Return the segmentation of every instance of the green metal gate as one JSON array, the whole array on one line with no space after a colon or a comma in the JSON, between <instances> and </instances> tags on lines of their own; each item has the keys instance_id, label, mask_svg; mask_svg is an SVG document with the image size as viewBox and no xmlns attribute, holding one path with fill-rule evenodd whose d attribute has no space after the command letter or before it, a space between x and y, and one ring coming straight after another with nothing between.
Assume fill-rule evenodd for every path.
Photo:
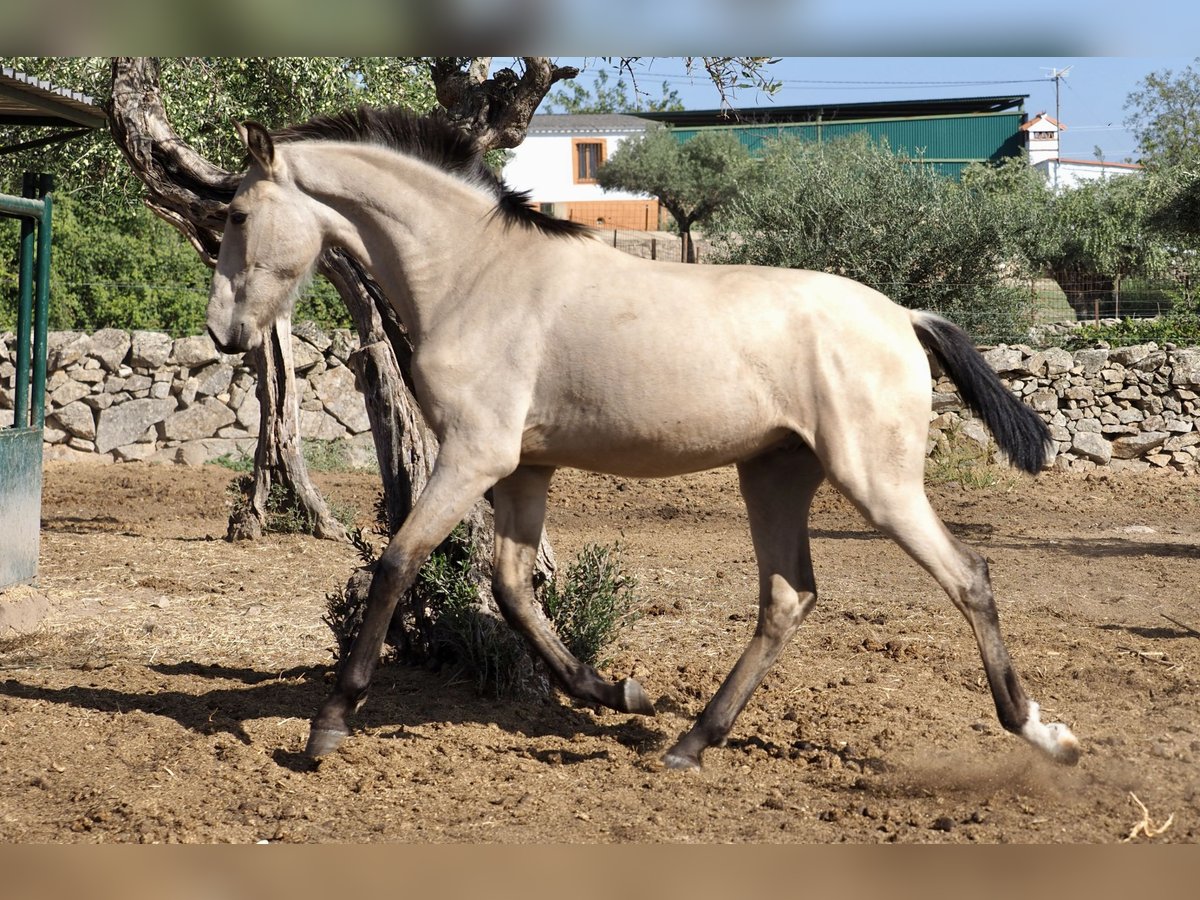
<instances>
[{"instance_id":1,"label":"green metal gate","mask_svg":"<svg viewBox=\"0 0 1200 900\"><path fill-rule=\"evenodd\" d=\"M42 478L42 459L47 351L47 327L51 240L52 176L25 173L22 198L0 194L0 215L19 219L17 350L13 405L14 421L11 427L0 428L0 589L36 579L39 549Z\"/></svg>"}]
</instances>

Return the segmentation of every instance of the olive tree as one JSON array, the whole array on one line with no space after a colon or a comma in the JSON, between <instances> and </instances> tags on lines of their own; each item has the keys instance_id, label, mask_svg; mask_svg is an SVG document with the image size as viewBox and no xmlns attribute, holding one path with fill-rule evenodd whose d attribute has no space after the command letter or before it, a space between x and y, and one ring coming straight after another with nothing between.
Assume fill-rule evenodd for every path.
<instances>
[{"instance_id":1,"label":"olive tree","mask_svg":"<svg viewBox=\"0 0 1200 900\"><path fill-rule=\"evenodd\" d=\"M731 201L708 229L722 261L809 269L841 274L874 287L903 305L932 310L948 316L981 340L1012 337L1027 324L1027 297L1009 283L1014 255L1003 209L916 159L904 158L861 135L822 143L782 140L768 144L758 177Z\"/></svg>"},{"instance_id":2,"label":"olive tree","mask_svg":"<svg viewBox=\"0 0 1200 900\"><path fill-rule=\"evenodd\" d=\"M675 219L682 237L686 262L696 262L691 232L694 225L706 223L724 205L740 192L746 190L755 175L756 165L743 144L729 131L705 131L681 143L668 128L653 128L642 136L626 139L597 172L597 181L604 189L619 189L654 195Z\"/></svg>"}]
</instances>

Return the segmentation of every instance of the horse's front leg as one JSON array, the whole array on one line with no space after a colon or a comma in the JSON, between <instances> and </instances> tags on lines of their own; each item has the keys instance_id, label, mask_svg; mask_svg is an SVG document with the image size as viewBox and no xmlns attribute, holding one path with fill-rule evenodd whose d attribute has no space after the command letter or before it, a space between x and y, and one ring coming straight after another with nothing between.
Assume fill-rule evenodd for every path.
<instances>
[{"instance_id":1,"label":"horse's front leg","mask_svg":"<svg viewBox=\"0 0 1200 900\"><path fill-rule=\"evenodd\" d=\"M315 758L333 751L349 733L348 716L359 708L366 699L370 681L379 659L389 624L400 597L410 588L426 559L468 513L475 502L506 472L501 465L481 469L476 453L455 453L452 445L444 444L430 479L405 522L389 543L378 563L370 588L362 626L339 673L334 690L313 720L306 749L307 755Z\"/></svg>"},{"instance_id":2,"label":"horse's front leg","mask_svg":"<svg viewBox=\"0 0 1200 900\"><path fill-rule=\"evenodd\" d=\"M547 467L521 466L511 475L498 482L494 489L496 547L493 585L495 598L507 622L520 633L563 688L577 699L629 713L655 715L654 707L640 685L630 677L615 683L602 676L591 666L580 661L570 652L537 609L532 580L533 570L545 518L547 492L554 469Z\"/></svg>"}]
</instances>

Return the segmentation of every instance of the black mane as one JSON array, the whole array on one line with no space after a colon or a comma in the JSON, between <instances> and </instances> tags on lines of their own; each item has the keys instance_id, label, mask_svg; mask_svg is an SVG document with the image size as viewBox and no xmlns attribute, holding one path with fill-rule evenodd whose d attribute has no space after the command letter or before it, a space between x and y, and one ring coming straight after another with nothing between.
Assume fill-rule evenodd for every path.
<instances>
[{"instance_id":1,"label":"black mane","mask_svg":"<svg viewBox=\"0 0 1200 900\"><path fill-rule=\"evenodd\" d=\"M535 209L530 204L529 193L510 188L486 165L483 154L472 137L439 113L420 115L400 107L376 108L365 106L319 117L272 132L273 141L280 143L321 140L380 145L419 159L491 192L496 198L496 214L507 224L530 228L551 236L580 236L588 232L586 225L550 216Z\"/></svg>"}]
</instances>

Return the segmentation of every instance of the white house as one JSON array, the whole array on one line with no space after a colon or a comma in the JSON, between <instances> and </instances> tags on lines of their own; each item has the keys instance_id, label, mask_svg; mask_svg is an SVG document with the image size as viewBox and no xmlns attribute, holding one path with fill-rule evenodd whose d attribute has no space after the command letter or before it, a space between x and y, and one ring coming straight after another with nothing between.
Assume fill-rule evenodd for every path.
<instances>
[{"instance_id":1,"label":"white house","mask_svg":"<svg viewBox=\"0 0 1200 900\"><path fill-rule=\"evenodd\" d=\"M649 128L659 127L654 123L631 115L617 114L542 114L533 117L525 139L512 153L503 170L503 178L512 188L530 192L531 198L542 210L558 217L607 228L657 229L659 220L658 202L654 197L620 191L604 191L596 181L596 170L627 138L643 134Z\"/></svg>"},{"instance_id":2,"label":"white house","mask_svg":"<svg viewBox=\"0 0 1200 900\"><path fill-rule=\"evenodd\" d=\"M1039 113L1020 127L1027 135L1026 142L1030 164L1045 176L1049 185L1055 190L1065 189L1077 186L1083 182L1139 173L1143 167L1138 164L1064 158L1059 155L1059 134L1068 128L1043 112Z\"/></svg>"}]
</instances>

